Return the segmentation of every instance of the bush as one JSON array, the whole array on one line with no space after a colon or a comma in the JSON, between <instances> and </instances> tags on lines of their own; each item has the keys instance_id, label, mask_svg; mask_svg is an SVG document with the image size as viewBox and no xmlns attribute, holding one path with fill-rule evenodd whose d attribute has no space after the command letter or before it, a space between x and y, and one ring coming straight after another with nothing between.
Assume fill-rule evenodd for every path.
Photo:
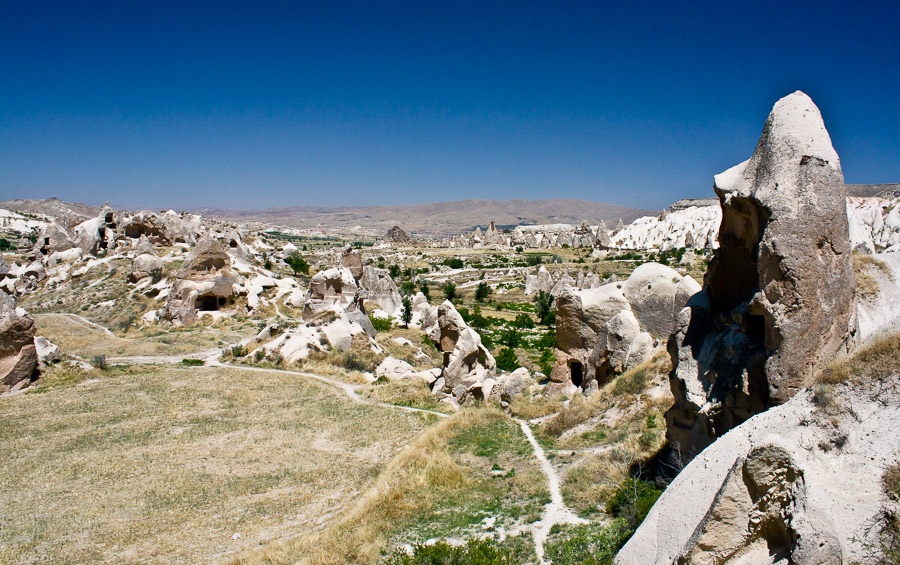
<instances>
[{"instance_id":1,"label":"bush","mask_svg":"<svg viewBox=\"0 0 900 565\"><path fill-rule=\"evenodd\" d=\"M509 348L502 348L495 358L497 368L504 371L511 372L520 367L514 351Z\"/></svg>"},{"instance_id":2,"label":"bush","mask_svg":"<svg viewBox=\"0 0 900 565\"><path fill-rule=\"evenodd\" d=\"M370 315L369 319L376 331L380 332L389 331L392 326L392 322L390 318L384 318L374 317Z\"/></svg>"},{"instance_id":3,"label":"bush","mask_svg":"<svg viewBox=\"0 0 900 565\"><path fill-rule=\"evenodd\" d=\"M538 364L542 373L549 377L556 362L556 358L552 349L544 349L539 357Z\"/></svg>"},{"instance_id":4,"label":"bush","mask_svg":"<svg viewBox=\"0 0 900 565\"><path fill-rule=\"evenodd\" d=\"M624 519L633 532L643 521L656 501L664 490L657 487L654 483L634 477L628 477L619 487L607 503L606 511L615 517Z\"/></svg>"},{"instance_id":5,"label":"bush","mask_svg":"<svg viewBox=\"0 0 900 565\"><path fill-rule=\"evenodd\" d=\"M245 357L248 353L247 347L239 344L231 347L230 351L233 358Z\"/></svg>"},{"instance_id":6,"label":"bush","mask_svg":"<svg viewBox=\"0 0 900 565\"><path fill-rule=\"evenodd\" d=\"M524 329L531 329L535 327L535 323L529 315L525 313L519 313L516 317L512 323L513 327Z\"/></svg>"},{"instance_id":7,"label":"bush","mask_svg":"<svg viewBox=\"0 0 900 565\"><path fill-rule=\"evenodd\" d=\"M522 340L521 334L514 328L508 328L501 333L500 337L499 342L504 345L511 348L520 347Z\"/></svg>"},{"instance_id":8,"label":"bush","mask_svg":"<svg viewBox=\"0 0 900 565\"><path fill-rule=\"evenodd\" d=\"M452 302L456 297L456 287L455 283L449 281L442 287L445 299Z\"/></svg>"},{"instance_id":9,"label":"bush","mask_svg":"<svg viewBox=\"0 0 900 565\"><path fill-rule=\"evenodd\" d=\"M506 551L497 547L489 540L470 539L464 546L452 546L444 542L438 542L430 545L418 544L414 545L412 555L408 555L401 550L396 550L386 561L386 565L516 565Z\"/></svg>"},{"instance_id":10,"label":"bush","mask_svg":"<svg viewBox=\"0 0 900 565\"><path fill-rule=\"evenodd\" d=\"M553 306L554 297L548 292L539 291L535 298L536 312L541 325L547 326L554 325L556 320L556 312Z\"/></svg>"},{"instance_id":11,"label":"bush","mask_svg":"<svg viewBox=\"0 0 900 565\"><path fill-rule=\"evenodd\" d=\"M442 264L447 266L453 269L460 269L464 267L464 263L461 259L457 258L447 258L442 261Z\"/></svg>"},{"instance_id":12,"label":"bush","mask_svg":"<svg viewBox=\"0 0 900 565\"><path fill-rule=\"evenodd\" d=\"M6 239L4 238L0 238L0 251L13 251L17 249L16 246Z\"/></svg>"},{"instance_id":13,"label":"bush","mask_svg":"<svg viewBox=\"0 0 900 565\"><path fill-rule=\"evenodd\" d=\"M290 267L295 275L300 273L308 275L310 267L308 263L302 256L298 255L293 255L285 259L285 263Z\"/></svg>"},{"instance_id":14,"label":"bush","mask_svg":"<svg viewBox=\"0 0 900 565\"><path fill-rule=\"evenodd\" d=\"M556 565L605 565L612 564L615 555L633 533L626 522L622 519L617 519L604 526L595 525L579 526L571 528L561 537L550 542L545 545L545 559Z\"/></svg>"},{"instance_id":15,"label":"bush","mask_svg":"<svg viewBox=\"0 0 900 565\"><path fill-rule=\"evenodd\" d=\"M475 297L476 302L483 302L490 295L492 290L490 286L486 282L481 281L476 288Z\"/></svg>"},{"instance_id":16,"label":"bush","mask_svg":"<svg viewBox=\"0 0 900 565\"><path fill-rule=\"evenodd\" d=\"M104 370L108 369L107 359L106 355L98 355L93 357L92 363L97 369Z\"/></svg>"},{"instance_id":17,"label":"bush","mask_svg":"<svg viewBox=\"0 0 900 565\"><path fill-rule=\"evenodd\" d=\"M426 299L429 303L431 299L428 284L424 282L420 284L419 291L423 294Z\"/></svg>"},{"instance_id":18,"label":"bush","mask_svg":"<svg viewBox=\"0 0 900 565\"><path fill-rule=\"evenodd\" d=\"M181 361L182 365L191 366L201 366L205 365L205 361L201 359L186 358Z\"/></svg>"},{"instance_id":19,"label":"bush","mask_svg":"<svg viewBox=\"0 0 900 565\"><path fill-rule=\"evenodd\" d=\"M404 327L408 328L409 324L412 320L412 314L413 316L411 300L407 294L402 300L402 307L401 320L403 321Z\"/></svg>"}]
</instances>

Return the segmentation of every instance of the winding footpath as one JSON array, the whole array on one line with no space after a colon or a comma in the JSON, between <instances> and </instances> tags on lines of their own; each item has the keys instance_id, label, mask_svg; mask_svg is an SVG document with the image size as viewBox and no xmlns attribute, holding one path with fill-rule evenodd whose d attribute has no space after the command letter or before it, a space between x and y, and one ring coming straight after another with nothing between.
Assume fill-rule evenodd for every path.
<instances>
[{"instance_id":1,"label":"winding footpath","mask_svg":"<svg viewBox=\"0 0 900 565\"><path fill-rule=\"evenodd\" d=\"M547 563L544 559L544 544L552 527L557 524L563 524L580 525L588 523L565 505L561 494L559 474L547 458L543 449L537 441L529 425L525 420L514 419L520 426L523 433L531 444L535 455L548 479L548 484L551 496L551 502L545 506L541 519L532 525L532 534L534 541L536 554L541 564Z\"/></svg>"}]
</instances>

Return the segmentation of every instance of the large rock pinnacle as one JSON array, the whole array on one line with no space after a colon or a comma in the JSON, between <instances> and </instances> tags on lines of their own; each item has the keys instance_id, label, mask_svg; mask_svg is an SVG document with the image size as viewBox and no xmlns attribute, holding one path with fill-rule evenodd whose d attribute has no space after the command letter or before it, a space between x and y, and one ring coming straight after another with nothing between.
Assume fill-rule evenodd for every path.
<instances>
[{"instance_id":1,"label":"large rock pinnacle","mask_svg":"<svg viewBox=\"0 0 900 565\"><path fill-rule=\"evenodd\" d=\"M672 388L677 402L668 415L670 440L697 450L754 414L792 398L820 368L851 341L856 331L854 299L855 279L852 266L844 184L840 164L819 111L808 96L798 91L778 101L769 116L752 158L716 176L714 189L719 197L723 215L719 235L720 246L706 274L704 290L693 298L680 316L680 325L669 344L673 359Z\"/></svg>"}]
</instances>

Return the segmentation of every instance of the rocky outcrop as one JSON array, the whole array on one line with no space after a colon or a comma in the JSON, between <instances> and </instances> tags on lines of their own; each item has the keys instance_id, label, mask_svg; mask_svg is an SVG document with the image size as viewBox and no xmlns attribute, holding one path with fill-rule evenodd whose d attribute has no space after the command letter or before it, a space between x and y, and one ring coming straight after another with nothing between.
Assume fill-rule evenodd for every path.
<instances>
[{"instance_id":1,"label":"rocky outcrop","mask_svg":"<svg viewBox=\"0 0 900 565\"><path fill-rule=\"evenodd\" d=\"M852 269L843 178L839 162L818 109L805 94L797 92L778 101L769 116L753 157L715 177L715 189L722 207L719 248L706 274L704 291L691 299L686 309L679 314L677 328L669 344L674 368L670 380L676 403L667 415L668 438L691 456L719 436L756 413L788 400L800 390L811 376L840 351L845 351L856 331L854 296L855 280Z\"/></svg>"},{"instance_id":2,"label":"rocky outcrop","mask_svg":"<svg viewBox=\"0 0 900 565\"><path fill-rule=\"evenodd\" d=\"M443 355L443 373L438 382L443 381L442 386L436 392L451 396L458 402L463 402L471 396L471 390L480 386L486 378L494 377L496 365L495 360L489 351L481 342L480 335L468 326L450 301L446 301L438 307L438 318L435 332L431 336L438 346Z\"/></svg>"},{"instance_id":3,"label":"rocky outcrop","mask_svg":"<svg viewBox=\"0 0 900 565\"><path fill-rule=\"evenodd\" d=\"M231 269L231 259L218 241L210 237L204 237L199 241L175 276L176 280L170 292L168 302L160 313L160 317L176 324L190 325L195 322L199 311L216 311L234 306L236 297L236 290L241 286L241 280Z\"/></svg>"},{"instance_id":4,"label":"rocky outcrop","mask_svg":"<svg viewBox=\"0 0 900 565\"><path fill-rule=\"evenodd\" d=\"M384 238L385 242L394 244L407 245L411 244L412 240L408 234L398 226L396 225L389 229Z\"/></svg>"},{"instance_id":5,"label":"rocky outcrop","mask_svg":"<svg viewBox=\"0 0 900 565\"><path fill-rule=\"evenodd\" d=\"M359 286L365 290L365 300L368 305L375 305L389 315L393 315L401 310L402 304L402 298L395 283L386 269L379 269L370 265L363 267L363 274L359 281Z\"/></svg>"},{"instance_id":6,"label":"rocky outcrop","mask_svg":"<svg viewBox=\"0 0 900 565\"><path fill-rule=\"evenodd\" d=\"M548 393L571 392L572 386L591 393L612 378L648 359L656 347L667 339L675 327L676 317L692 295L700 291L700 285L689 276L682 276L669 267L654 263L647 263L638 267L626 281L610 283L595 289L576 290L570 287L561 293L557 302L557 363L552 372Z\"/></svg>"},{"instance_id":7,"label":"rocky outcrop","mask_svg":"<svg viewBox=\"0 0 900 565\"><path fill-rule=\"evenodd\" d=\"M309 294L303 308L303 317L309 319L326 310L332 310L336 306L343 309L360 300L360 290L350 270L344 267L337 267L317 272L311 279Z\"/></svg>"},{"instance_id":8,"label":"rocky outcrop","mask_svg":"<svg viewBox=\"0 0 900 565\"><path fill-rule=\"evenodd\" d=\"M28 386L37 378L38 358L34 341L35 335L34 322L31 316L24 310L17 307L15 298L0 291L0 393L19 390Z\"/></svg>"},{"instance_id":9,"label":"rocky outcrop","mask_svg":"<svg viewBox=\"0 0 900 565\"><path fill-rule=\"evenodd\" d=\"M151 277L153 283L158 282L162 277L164 265L162 259L157 256L147 238L143 235L135 252L135 256L132 262L132 271L128 278L132 282L136 282L148 277Z\"/></svg>"},{"instance_id":10,"label":"rocky outcrop","mask_svg":"<svg viewBox=\"0 0 900 565\"><path fill-rule=\"evenodd\" d=\"M348 269L352 275L353 279L358 282L363 275L363 264L361 255L352 251L352 248L348 248L342 253L341 267Z\"/></svg>"},{"instance_id":11,"label":"rocky outcrop","mask_svg":"<svg viewBox=\"0 0 900 565\"><path fill-rule=\"evenodd\" d=\"M900 394L897 374L876 382L839 386L829 394L839 406L823 407L825 401L806 389L788 402L756 415L717 440L683 469L658 500L639 529L620 552L615 561L618 565L653 563L769 563L830 564L863 562L863 555L859 540L866 539L866 530L882 506L881 477L886 467L895 464L900 447Z\"/></svg>"},{"instance_id":12,"label":"rocky outcrop","mask_svg":"<svg viewBox=\"0 0 900 565\"><path fill-rule=\"evenodd\" d=\"M535 273L526 275L524 294L529 295L536 294L540 291L546 292L550 292L554 285L554 282L548 270L542 264L536 268Z\"/></svg>"}]
</instances>

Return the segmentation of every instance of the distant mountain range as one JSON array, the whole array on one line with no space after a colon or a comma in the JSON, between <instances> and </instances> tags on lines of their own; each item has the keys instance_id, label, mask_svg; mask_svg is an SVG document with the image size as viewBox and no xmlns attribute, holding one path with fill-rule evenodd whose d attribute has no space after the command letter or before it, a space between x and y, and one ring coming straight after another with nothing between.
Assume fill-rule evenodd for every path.
<instances>
[{"instance_id":1,"label":"distant mountain range","mask_svg":"<svg viewBox=\"0 0 900 565\"><path fill-rule=\"evenodd\" d=\"M359 227L382 234L396 224L408 232L423 234L453 234L473 229L477 226L486 226L493 220L498 227L510 227L519 225L560 223L579 224L585 221L595 226L602 220L612 227L621 219L626 224L641 216L656 215L659 211L637 209L622 206L570 199L517 200L467 200L402 206L288 207L249 211L206 208L193 211L203 215L238 222L254 222L283 225L299 228L330 228L344 230Z\"/></svg>"}]
</instances>

